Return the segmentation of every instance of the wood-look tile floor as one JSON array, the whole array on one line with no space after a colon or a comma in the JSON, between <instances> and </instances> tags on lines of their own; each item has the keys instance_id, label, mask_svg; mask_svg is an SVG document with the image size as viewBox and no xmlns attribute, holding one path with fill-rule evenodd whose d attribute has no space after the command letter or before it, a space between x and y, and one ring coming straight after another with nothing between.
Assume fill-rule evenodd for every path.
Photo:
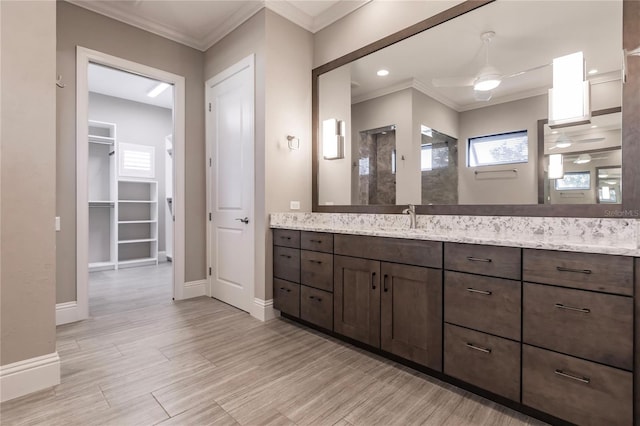
<instances>
[{"instance_id":1,"label":"wood-look tile floor","mask_svg":"<svg viewBox=\"0 0 640 426\"><path fill-rule=\"evenodd\" d=\"M263 323L228 305L207 297L171 302L170 264L91 274L91 320L57 327L57 349L61 359L62 382L59 386L4 403L0 407L1 425L237 425L453 425L543 425L540 422L395 363L283 319Z\"/></svg>"}]
</instances>

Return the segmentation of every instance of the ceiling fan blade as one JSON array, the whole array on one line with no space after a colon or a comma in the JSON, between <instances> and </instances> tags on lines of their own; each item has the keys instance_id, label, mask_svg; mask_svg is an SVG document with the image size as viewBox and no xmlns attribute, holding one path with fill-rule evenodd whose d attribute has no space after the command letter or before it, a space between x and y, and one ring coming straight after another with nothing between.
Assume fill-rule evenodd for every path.
<instances>
[{"instance_id":1,"label":"ceiling fan blade","mask_svg":"<svg viewBox=\"0 0 640 426\"><path fill-rule=\"evenodd\" d=\"M446 78L433 78L432 83L434 87L464 87L473 86L473 85L477 77L452 77Z\"/></svg>"},{"instance_id":2,"label":"ceiling fan blade","mask_svg":"<svg viewBox=\"0 0 640 426\"><path fill-rule=\"evenodd\" d=\"M551 65L550 63L538 66L525 70L520 71L518 72L503 76L503 79L508 78L516 77L527 73L541 69L542 69Z\"/></svg>"},{"instance_id":3,"label":"ceiling fan blade","mask_svg":"<svg viewBox=\"0 0 640 426\"><path fill-rule=\"evenodd\" d=\"M591 143L604 141L607 138L602 137L599 137L595 138L590 138L578 140L573 141L573 142L580 143Z\"/></svg>"}]
</instances>

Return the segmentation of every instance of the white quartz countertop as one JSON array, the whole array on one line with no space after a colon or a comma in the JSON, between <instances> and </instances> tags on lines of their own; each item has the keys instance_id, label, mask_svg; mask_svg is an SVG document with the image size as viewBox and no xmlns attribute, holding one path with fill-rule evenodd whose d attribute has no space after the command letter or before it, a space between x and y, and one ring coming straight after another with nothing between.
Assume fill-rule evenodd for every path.
<instances>
[{"instance_id":1,"label":"white quartz countertop","mask_svg":"<svg viewBox=\"0 0 640 426\"><path fill-rule=\"evenodd\" d=\"M320 232L452 242L556 250L640 257L640 250L638 244L640 221L633 219L579 218L560 218L481 216L437 216L417 215L417 229L409 229L409 218L405 215L390 215L339 213L272 213L270 217L270 228L276 228Z\"/></svg>"}]
</instances>

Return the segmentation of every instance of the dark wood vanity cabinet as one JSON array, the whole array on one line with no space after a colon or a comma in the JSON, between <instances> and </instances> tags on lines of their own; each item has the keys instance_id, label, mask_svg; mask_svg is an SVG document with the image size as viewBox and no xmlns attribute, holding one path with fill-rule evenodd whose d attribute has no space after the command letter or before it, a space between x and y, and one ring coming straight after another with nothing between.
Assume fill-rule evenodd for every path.
<instances>
[{"instance_id":1,"label":"dark wood vanity cabinet","mask_svg":"<svg viewBox=\"0 0 640 426\"><path fill-rule=\"evenodd\" d=\"M523 257L523 329L522 404L580 425L633 425L634 320L633 275L633 258L620 256L524 249Z\"/></svg>"},{"instance_id":2,"label":"dark wood vanity cabinet","mask_svg":"<svg viewBox=\"0 0 640 426\"><path fill-rule=\"evenodd\" d=\"M640 386L640 376L636 371L640 361L636 340L640 324L640 308L634 297L640 293L640 260L631 257L493 246L274 229L274 306L286 314L418 364L512 401L523 410L530 409L579 425L640 425L640 391L635 391L635 418L634 413L634 386Z\"/></svg>"}]
</instances>

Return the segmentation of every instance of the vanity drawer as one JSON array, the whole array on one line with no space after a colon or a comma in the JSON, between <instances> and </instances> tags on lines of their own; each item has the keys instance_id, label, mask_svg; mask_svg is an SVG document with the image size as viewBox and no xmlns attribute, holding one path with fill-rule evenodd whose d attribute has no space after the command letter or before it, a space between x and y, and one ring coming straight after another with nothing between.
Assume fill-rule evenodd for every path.
<instances>
[{"instance_id":1,"label":"vanity drawer","mask_svg":"<svg viewBox=\"0 0 640 426\"><path fill-rule=\"evenodd\" d=\"M305 250L309 250L329 253L333 253L333 234L327 233L323 233L302 231L301 236L301 248Z\"/></svg>"},{"instance_id":2,"label":"vanity drawer","mask_svg":"<svg viewBox=\"0 0 640 426\"><path fill-rule=\"evenodd\" d=\"M587 426L596 426L633 425L632 413L633 409L632 401L633 389L631 373L587 361L529 346L523 344L522 387L522 404L576 424Z\"/></svg>"},{"instance_id":3,"label":"vanity drawer","mask_svg":"<svg viewBox=\"0 0 640 426\"><path fill-rule=\"evenodd\" d=\"M320 290L302 285L301 289L300 314L300 318L304 320L329 330L333 330L333 294Z\"/></svg>"},{"instance_id":4,"label":"vanity drawer","mask_svg":"<svg viewBox=\"0 0 640 426\"><path fill-rule=\"evenodd\" d=\"M445 323L444 364L444 373L514 401L520 401L520 344L509 340L470 330Z\"/></svg>"},{"instance_id":5,"label":"vanity drawer","mask_svg":"<svg viewBox=\"0 0 640 426\"><path fill-rule=\"evenodd\" d=\"M282 312L295 317L300 317L300 285L283 280L274 278L273 283L273 287L274 299L273 303L274 307Z\"/></svg>"},{"instance_id":6,"label":"vanity drawer","mask_svg":"<svg viewBox=\"0 0 640 426\"><path fill-rule=\"evenodd\" d=\"M294 248L300 248L300 231L295 230L279 229L273 229L273 244L277 246L287 247Z\"/></svg>"},{"instance_id":7,"label":"vanity drawer","mask_svg":"<svg viewBox=\"0 0 640 426\"><path fill-rule=\"evenodd\" d=\"M491 276L520 280L521 276L521 248L454 243L444 243L444 251L445 269Z\"/></svg>"},{"instance_id":8,"label":"vanity drawer","mask_svg":"<svg viewBox=\"0 0 640 426\"><path fill-rule=\"evenodd\" d=\"M302 250L300 255L301 257L301 283L305 285L328 291L333 292L333 255L328 253L324 253Z\"/></svg>"},{"instance_id":9,"label":"vanity drawer","mask_svg":"<svg viewBox=\"0 0 640 426\"><path fill-rule=\"evenodd\" d=\"M300 250L296 249L275 246L273 249L273 273L274 277L279 278L293 282L298 283L300 282Z\"/></svg>"},{"instance_id":10,"label":"vanity drawer","mask_svg":"<svg viewBox=\"0 0 640 426\"><path fill-rule=\"evenodd\" d=\"M334 254L405 264L437 268L442 268L442 242L389 238L354 235L334 234Z\"/></svg>"},{"instance_id":11,"label":"vanity drawer","mask_svg":"<svg viewBox=\"0 0 640 426\"><path fill-rule=\"evenodd\" d=\"M535 284L525 283L523 294L523 342L629 370L633 368L633 298Z\"/></svg>"},{"instance_id":12,"label":"vanity drawer","mask_svg":"<svg viewBox=\"0 0 640 426\"><path fill-rule=\"evenodd\" d=\"M445 303L445 321L481 331L516 340L521 340L521 285L520 281L474 275L449 271L445 271L444 299Z\"/></svg>"},{"instance_id":13,"label":"vanity drawer","mask_svg":"<svg viewBox=\"0 0 640 426\"><path fill-rule=\"evenodd\" d=\"M631 296L633 292L633 258L622 256L554 251L527 249L523 250L523 281L543 283Z\"/></svg>"}]
</instances>

